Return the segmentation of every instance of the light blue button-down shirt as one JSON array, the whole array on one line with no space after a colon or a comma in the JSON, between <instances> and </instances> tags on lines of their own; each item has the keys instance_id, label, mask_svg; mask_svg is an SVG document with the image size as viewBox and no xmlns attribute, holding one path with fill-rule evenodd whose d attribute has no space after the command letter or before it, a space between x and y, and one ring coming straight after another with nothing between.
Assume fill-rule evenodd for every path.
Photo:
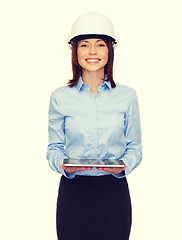
<instances>
[{"instance_id":1,"label":"light blue button-down shirt","mask_svg":"<svg viewBox=\"0 0 182 240\"><path fill-rule=\"evenodd\" d=\"M65 158L92 159L122 159L127 167L124 172L117 174L113 174L115 177L120 178L130 173L133 169L137 167L141 161L142 156L141 133L139 110L136 92L132 89L126 86L116 83L116 87L112 89L110 82L106 81L98 87L99 92L95 97L90 91L90 86L84 83L80 77L78 85L72 88L65 86L61 87L53 91L50 99L49 116L49 143L47 153L47 158L52 169L64 175L69 178L72 178L76 175L96 176L109 175L110 173L96 169L95 167L91 170L82 171L69 174L62 169L63 159Z\"/></svg>"}]
</instances>

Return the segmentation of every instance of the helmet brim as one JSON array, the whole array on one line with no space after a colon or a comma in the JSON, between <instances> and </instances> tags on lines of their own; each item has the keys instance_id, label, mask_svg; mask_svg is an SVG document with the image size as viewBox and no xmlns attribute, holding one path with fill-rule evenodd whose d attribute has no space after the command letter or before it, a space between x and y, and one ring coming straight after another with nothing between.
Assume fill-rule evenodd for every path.
<instances>
[{"instance_id":1,"label":"helmet brim","mask_svg":"<svg viewBox=\"0 0 182 240\"><path fill-rule=\"evenodd\" d=\"M107 35L101 34L84 34L82 35L83 34L76 36L68 41L68 44L72 45L75 42L82 41L80 40L87 39L93 39L93 38L97 39L101 39L105 41L109 41L113 43L113 45L116 45L117 43L117 41L113 38Z\"/></svg>"}]
</instances>

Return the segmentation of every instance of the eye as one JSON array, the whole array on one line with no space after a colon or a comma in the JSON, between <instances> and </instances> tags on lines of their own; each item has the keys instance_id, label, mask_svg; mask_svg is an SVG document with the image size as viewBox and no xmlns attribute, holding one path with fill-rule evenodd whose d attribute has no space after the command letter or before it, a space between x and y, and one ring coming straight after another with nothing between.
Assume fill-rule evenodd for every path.
<instances>
[{"instance_id":1,"label":"eye","mask_svg":"<svg viewBox=\"0 0 182 240\"><path fill-rule=\"evenodd\" d=\"M81 44L80 47L87 47L89 45L85 44Z\"/></svg>"},{"instance_id":2,"label":"eye","mask_svg":"<svg viewBox=\"0 0 182 240\"><path fill-rule=\"evenodd\" d=\"M105 47L105 44L101 43L102 44L98 44L99 47Z\"/></svg>"}]
</instances>

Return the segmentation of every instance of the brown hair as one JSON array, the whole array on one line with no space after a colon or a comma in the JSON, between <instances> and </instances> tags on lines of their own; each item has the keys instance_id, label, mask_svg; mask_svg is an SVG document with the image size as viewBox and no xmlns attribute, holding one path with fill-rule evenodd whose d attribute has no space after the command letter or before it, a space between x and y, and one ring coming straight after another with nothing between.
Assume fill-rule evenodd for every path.
<instances>
[{"instance_id":1,"label":"brown hair","mask_svg":"<svg viewBox=\"0 0 182 240\"><path fill-rule=\"evenodd\" d=\"M69 87L73 87L77 85L78 82L80 77L82 74L82 69L78 62L77 57L77 41L74 41L72 45L72 69L73 77L70 81L69 79L68 85ZM105 67L104 68L104 72L107 77L107 78L103 80L108 81L112 82L111 83L111 87L113 88L117 86L116 85L113 79L113 68L114 56L114 52L113 43L110 41L105 41L107 45L108 49L108 61Z\"/></svg>"}]
</instances>

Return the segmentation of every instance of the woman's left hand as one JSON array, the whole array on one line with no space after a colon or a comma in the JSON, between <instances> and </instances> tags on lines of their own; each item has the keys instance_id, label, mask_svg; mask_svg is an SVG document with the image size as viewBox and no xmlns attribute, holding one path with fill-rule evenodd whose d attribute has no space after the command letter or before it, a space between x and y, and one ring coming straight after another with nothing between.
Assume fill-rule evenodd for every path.
<instances>
[{"instance_id":1,"label":"woman's left hand","mask_svg":"<svg viewBox=\"0 0 182 240\"><path fill-rule=\"evenodd\" d=\"M101 170L112 173L113 174L118 174L124 171L127 167L127 166L123 167L110 167L112 168L106 167L97 167L98 170Z\"/></svg>"}]
</instances>

